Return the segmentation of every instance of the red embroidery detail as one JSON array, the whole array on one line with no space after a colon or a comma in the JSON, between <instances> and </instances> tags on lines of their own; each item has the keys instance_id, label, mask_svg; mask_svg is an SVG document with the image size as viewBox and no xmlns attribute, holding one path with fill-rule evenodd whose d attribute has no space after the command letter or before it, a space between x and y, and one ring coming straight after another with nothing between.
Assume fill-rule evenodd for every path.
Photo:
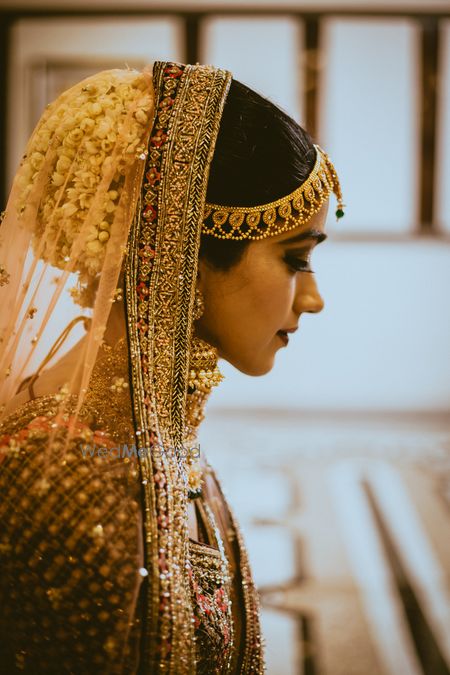
<instances>
[{"instance_id":1,"label":"red embroidery detail","mask_svg":"<svg viewBox=\"0 0 450 675\"><path fill-rule=\"evenodd\" d=\"M148 222L154 222L156 219L157 215L157 211L152 205L148 205L144 208L143 213L143 218Z\"/></svg>"},{"instance_id":2,"label":"red embroidery detail","mask_svg":"<svg viewBox=\"0 0 450 675\"><path fill-rule=\"evenodd\" d=\"M167 139L167 134L164 133L162 129L159 129L156 133L150 140L150 145L154 147L159 148L164 144Z\"/></svg>"},{"instance_id":3,"label":"red embroidery detail","mask_svg":"<svg viewBox=\"0 0 450 675\"><path fill-rule=\"evenodd\" d=\"M215 600L217 605L220 610L221 611L225 613L228 609L228 601L226 597L225 591L223 587L221 587L215 590Z\"/></svg>"},{"instance_id":4,"label":"red embroidery detail","mask_svg":"<svg viewBox=\"0 0 450 675\"><path fill-rule=\"evenodd\" d=\"M136 326L142 335L148 332L148 325L142 317L136 324Z\"/></svg>"},{"instance_id":5,"label":"red embroidery detail","mask_svg":"<svg viewBox=\"0 0 450 675\"><path fill-rule=\"evenodd\" d=\"M152 167L145 175L148 182L151 186L155 186L156 183L159 183L160 179L160 174L156 169L155 167Z\"/></svg>"},{"instance_id":6,"label":"red embroidery detail","mask_svg":"<svg viewBox=\"0 0 450 675\"><path fill-rule=\"evenodd\" d=\"M172 78L176 78L180 77L183 73L183 71L179 67L175 65L167 66L164 70L164 74Z\"/></svg>"},{"instance_id":7,"label":"red embroidery detail","mask_svg":"<svg viewBox=\"0 0 450 675\"><path fill-rule=\"evenodd\" d=\"M169 96L167 96L163 98L159 104L159 108L163 111L165 111L169 108L174 104L174 100Z\"/></svg>"},{"instance_id":8,"label":"red embroidery detail","mask_svg":"<svg viewBox=\"0 0 450 675\"><path fill-rule=\"evenodd\" d=\"M149 291L145 283L144 282L140 282L137 287L136 289L138 295L141 300L145 300L148 295Z\"/></svg>"}]
</instances>

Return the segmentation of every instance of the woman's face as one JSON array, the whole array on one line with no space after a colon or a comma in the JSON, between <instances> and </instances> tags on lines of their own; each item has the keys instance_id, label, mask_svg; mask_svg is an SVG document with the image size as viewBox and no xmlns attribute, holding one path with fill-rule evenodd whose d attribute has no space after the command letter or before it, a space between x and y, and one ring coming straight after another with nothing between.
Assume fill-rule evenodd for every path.
<instances>
[{"instance_id":1,"label":"woman's face","mask_svg":"<svg viewBox=\"0 0 450 675\"><path fill-rule=\"evenodd\" d=\"M287 331L297 330L302 312L320 312L325 304L318 290L314 275L309 272L308 260L315 245L326 237L324 230L329 204L328 199L307 224L279 235L249 243L240 261L228 271L221 271L200 259L198 284L204 299L205 311L196 324L197 335L217 348L220 356L244 373L255 376L265 374L272 369L275 355L288 341ZM310 234L304 239L305 232Z\"/></svg>"}]
</instances>

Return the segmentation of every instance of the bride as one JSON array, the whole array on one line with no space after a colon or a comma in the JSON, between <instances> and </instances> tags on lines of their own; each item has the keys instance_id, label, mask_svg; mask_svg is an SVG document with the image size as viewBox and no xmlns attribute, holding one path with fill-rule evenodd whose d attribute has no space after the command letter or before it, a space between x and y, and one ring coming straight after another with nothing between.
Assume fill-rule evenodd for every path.
<instances>
[{"instance_id":1,"label":"bride","mask_svg":"<svg viewBox=\"0 0 450 675\"><path fill-rule=\"evenodd\" d=\"M277 351L288 344L303 312L319 312L323 305L310 264L313 247L327 237L324 231L331 192L338 198L337 218L344 216L339 180L328 155L285 113L217 67L156 62L152 69L102 72L70 88L45 110L20 165L0 230L0 350L2 418L0 424L0 661L8 673L181 673L263 673L264 664L258 600L241 532L213 470L196 440L209 392L222 378L216 362L223 357L246 375L263 375L272 368Z\"/></svg>"}]
</instances>

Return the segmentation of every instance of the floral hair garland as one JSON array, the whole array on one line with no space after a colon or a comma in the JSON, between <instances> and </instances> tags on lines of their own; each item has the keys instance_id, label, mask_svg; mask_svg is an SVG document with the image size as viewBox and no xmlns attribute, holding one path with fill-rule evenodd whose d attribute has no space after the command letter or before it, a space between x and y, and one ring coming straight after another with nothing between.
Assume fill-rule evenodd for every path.
<instances>
[{"instance_id":1,"label":"floral hair garland","mask_svg":"<svg viewBox=\"0 0 450 675\"><path fill-rule=\"evenodd\" d=\"M118 208L127 170L139 158L144 160L147 152L141 141L150 121L152 101L148 78L134 70L111 70L97 74L74 87L48 107L31 139L21 166L18 179L20 191L18 206L20 213L24 213L30 195L45 171L48 177L41 196L33 233L32 245L35 253L45 238L43 250L40 256L43 260L60 269L64 269L70 258L73 243L79 234L94 202L100 195L102 200L94 222L86 228L83 251L77 256L76 267L79 277L79 286L70 290L75 302L83 306L90 306L102 267L113 221ZM111 171L114 163L115 169L111 183L105 187L104 177Z\"/></svg>"}]
</instances>

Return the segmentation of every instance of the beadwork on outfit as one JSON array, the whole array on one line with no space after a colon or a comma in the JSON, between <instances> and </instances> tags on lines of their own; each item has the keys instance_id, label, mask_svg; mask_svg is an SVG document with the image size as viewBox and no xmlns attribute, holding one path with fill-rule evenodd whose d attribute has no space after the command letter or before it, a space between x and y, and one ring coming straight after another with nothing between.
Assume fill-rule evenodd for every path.
<instances>
[{"instance_id":1,"label":"beadwork on outfit","mask_svg":"<svg viewBox=\"0 0 450 675\"><path fill-rule=\"evenodd\" d=\"M145 577L139 571L146 573L142 544L138 460L131 446L125 448L119 441L132 436L131 404L128 389L123 387L109 395L115 381L128 378L128 358L125 338L121 338L114 347L104 345L94 370L78 424L78 430L62 463L57 462L61 446L57 436L50 447L55 460L52 472L45 469L41 453L47 446L51 425L55 422L57 403L54 396L43 396L30 401L8 417L0 429L3 460L0 476L0 493L8 497L0 502L0 519L3 524L1 546L4 601L2 605L2 634L11 636L8 646L0 640L0 663L11 672L59 673L64 672L137 673L142 635ZM235 672L242 661L245 643L237 627L252 605L251 586L246 588L250 575L238 527L223 497L211 466L202 462L202 494L197 500L200 519L203 524L200 541L189 540L187 558L197 654L196 672L205 674ZM136 577L140 578L140 596L136 598ZM164 570L165 557L161 553L158 566ZM65 425L61 424L59 432L63 436ZM15 626L12 635L8 627Z\"/></svg>"}]
</instances>

